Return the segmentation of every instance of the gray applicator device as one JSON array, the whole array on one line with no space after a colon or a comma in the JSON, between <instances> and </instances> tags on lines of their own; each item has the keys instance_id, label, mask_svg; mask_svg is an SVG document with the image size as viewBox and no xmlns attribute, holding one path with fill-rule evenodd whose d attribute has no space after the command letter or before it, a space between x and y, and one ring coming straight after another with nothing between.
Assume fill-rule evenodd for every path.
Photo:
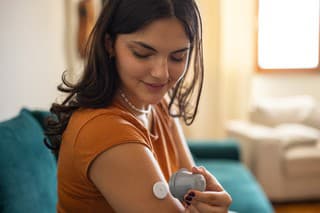
<instances>
[{"instance_id":1,"label":"gray applicator device","mask_svg":"<svg viewBox=\"0 0 320 213\"><path fill-rule=\"evenodd\" d=\"M181 201L183 201L185 196L188 191L188 190L192 189L200 191L204 191L206 187L206 181L202 174L194 174L190 172L186 169L181 169L172 175L169 181L169 187L170 191L173 196Z\"/></svg>"}]
</instances>

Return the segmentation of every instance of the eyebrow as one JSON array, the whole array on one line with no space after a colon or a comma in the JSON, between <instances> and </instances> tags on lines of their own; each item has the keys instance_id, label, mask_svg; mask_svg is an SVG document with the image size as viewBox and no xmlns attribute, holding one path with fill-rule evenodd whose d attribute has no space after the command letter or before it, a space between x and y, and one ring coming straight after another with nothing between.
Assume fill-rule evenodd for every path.
<instances>
[{"instance_id":1,"label":"eyebrow","mask_svg":"<svg viewBox=\"0 0 320 213\"><path fill-rule=\"evenodd\" d=\"M154 52L159 52L154 48L152 47L147 44L144 43L140 41L131 41L134 43L138 45L143 47L144 48L148 49ZM190 47L186 47L179 49L172 52L173 53L177 53L186 51L190 49Z\"/></svg>"}]
</instances>

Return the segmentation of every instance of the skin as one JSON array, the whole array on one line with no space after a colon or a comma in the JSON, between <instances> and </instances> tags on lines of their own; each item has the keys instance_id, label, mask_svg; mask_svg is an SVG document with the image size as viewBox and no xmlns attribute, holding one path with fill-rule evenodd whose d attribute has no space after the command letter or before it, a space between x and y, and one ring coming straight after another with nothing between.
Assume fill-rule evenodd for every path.
<instances>
[{"instance_id":1,"label":"skin","mask_svg":"<svg viewBox=\"0 0 320 213\"><path fill-rule=\"evenodd\" d=\"M172 133L177 145L181 166L194 172L203 174L207 181L207 192L193 192L197 194L188 205L177 200L170 193L162 200L157 199L152 193L152 186L159 181L166 182L158 163L149 149L140 144L130 143L119 145L111 148L101 154L94 160L89 169L89 177L116 212L207 212L213 210L217 212L227 212L231 199L212 175L204 169L197 170L183 136L179 123L175 118L175 124L172 128ZM175 18L168 18L154 21L142 29L134 33L117 35L114 45L106 36L106 47L110 54L114 55L121 82L121 88L131 102L137 107L145 110L150 105L159 103L168 91L183 76L189 55L190 42L181 23ZM150 117L144 117L131 109L126 107L144 123L145 127L149 128ZM122 100L118 94L118 101Z\"/></svg>"},{"instance_id":2,"label":"skin","mask_svg":"<svg viewBox=\"0 0 320 213\"><path fill-rule=\"evenodd\" d=\"M186 62L189 54L190 42L184 31L183 27L178 20L173 19L165 19L160 21L156 21L135 33L119 35L116 39L114 47L114 54L119 75L122 83L121 88L131 102L138 108L147 109L150 104L155 104L159 103L170 88L181 78L185 71ZM174 29L169 28L170 24Z\"/></svg>"}]
</instances>

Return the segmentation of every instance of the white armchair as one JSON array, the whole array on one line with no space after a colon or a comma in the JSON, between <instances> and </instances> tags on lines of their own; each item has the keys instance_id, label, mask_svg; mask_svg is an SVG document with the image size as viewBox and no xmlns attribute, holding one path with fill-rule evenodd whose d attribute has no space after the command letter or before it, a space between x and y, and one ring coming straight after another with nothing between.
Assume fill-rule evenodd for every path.
<instances>
[{"instance_id":1,"label":"white armchair","mask_svg":"<svg viewBox=\"0 0 320 213\"><path fill-rule=\"evenodd\" d=\"M242 160L252 171L270 199L274 201L283 201L313 199L320 199L320 106L311 96L296 96L298 97L274 98L260 101L253 106L250 112L250 121L230 121L227 126L227 133L229 137L237 138L241 145Z\"/></svg>"}]
</instances>

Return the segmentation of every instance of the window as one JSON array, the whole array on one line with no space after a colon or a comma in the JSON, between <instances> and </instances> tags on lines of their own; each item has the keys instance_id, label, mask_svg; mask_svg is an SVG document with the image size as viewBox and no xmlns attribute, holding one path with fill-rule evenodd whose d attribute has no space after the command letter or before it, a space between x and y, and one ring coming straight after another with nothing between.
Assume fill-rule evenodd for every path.
<instances>
[{"instance_id":1,"label":"window","mask_svg":"<svg viewBox=\"0 0 320 213\"><path fill-rule=\"evenodd\" d=\"M320 9L319 0L258 0L257 57L257 67L259 71L299 70L301 71L312 70L319 70L319 51L320 47L319 40L319 25Z\"/></svg>"}]
</instances>

